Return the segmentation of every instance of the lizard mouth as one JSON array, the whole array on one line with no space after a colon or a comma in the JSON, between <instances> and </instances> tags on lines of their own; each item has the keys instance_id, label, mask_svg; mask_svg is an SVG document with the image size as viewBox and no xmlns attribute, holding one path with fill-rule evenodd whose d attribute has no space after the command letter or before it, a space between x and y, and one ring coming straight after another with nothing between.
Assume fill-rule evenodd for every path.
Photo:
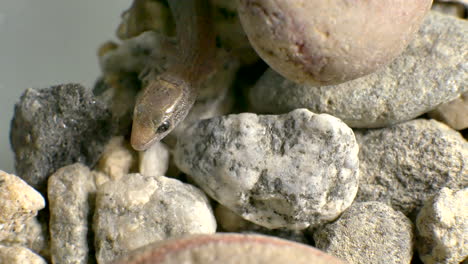
<instances>
[{"instance_id":1,"label":"lizard mouth","mask_svg":"<svg viewBox=\"0 0 468 264\"><path fill-rule=\"evenodd\" d=\"M142 151L146 150L155 142L160 140L160 137L157 136L152 129L146 126L139 125L137 122L133 122L131 137L131 144L134 149L138 151Z\"/></svg>"}]
</instances>

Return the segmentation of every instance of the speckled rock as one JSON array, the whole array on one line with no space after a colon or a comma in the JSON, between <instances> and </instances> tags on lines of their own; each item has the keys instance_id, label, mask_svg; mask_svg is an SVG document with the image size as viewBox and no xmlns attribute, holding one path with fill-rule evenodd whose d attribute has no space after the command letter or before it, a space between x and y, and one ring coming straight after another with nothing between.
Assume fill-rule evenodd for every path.
<instances>
[{"instance_id":1,"label":"speckled rock","mask_svg":"<svg viewBox=\"0 0 468 264\"><path fill-rule=\"evenodd\" d=\"M418 215L416 223L418 237L416 247L422 260L426 264L458 264L468 257L468 188L458 191L454 191L444 187L440 192L426 202Z\"/></svg>"},{"instance_id":2,"label":"speckled rock","mask_svg":"<svg viewBox=\"0 0 468 264\"><path fill-rule=\"evenodd\" d=\"M60 169L49 178L48 183L48 191L50 218L49 226L51 237L51 248L52 262L58 264L86 264L90 261L89 253L93 245L90 235L91 223L89 222L93 207L96 188L89 168L81 164L73 164Z\"/></svg>"},{"instance_id":3,"label":"speckled rock","mask_svg":"<svg viewBox=\"0 0 468 264\"><path fill-rule=\"evenodd\" d=\"M104 104L97 100L87 88L77 84L68 84L42 89L28 89L24 92L16 106L10 134L12 147L15 153L15 167L17 172L25 181L45 194L47 178L59 168L77 162L92 166L96 163L105 145L113 133L113 127L111 115Z\"/></svg>"},{"instance_id":4,"label":"speckled rock","mask_svg":"<svg viewBox=\"0 0 468 264\"><path fill-rule=\"evenodd\" d=\"M359 155L361 176L358 194L356 199L360 201L380 201L390 205L394 208L414 218L421 207L424 201L436 193L443 187L459 187L468 186L468 143L458 132L441 123L434 120L417 119L382 129L355 131L360 148Z\"/></svg>"},{"instance_id":5,"label":"speckled rock","mask_svg":"<svg viewBox=\"0 0 468 264\"><path fill-rule=\"evenodd\" d=\"M168 148L164 143L160 142L155 142L150 148L145 151L139 152L139 173L146 176L161 176L166 175L169 165L170 154Z\"/></svg>"},{"instance_id":6,"label":"speckled rock","mask_svg":"<svg viewBox=\"0 0 468 264\"><path fill-rule=\"evenodd\" d=\"M315 87L297 85L283 78L278 74L270 70L262 77L250 92L249 99L253 109L258 112L279 113L284 113L300 107L307 108L316 113L328 113L341 119L351 127L360 128L368 128L383 127L400 122L410 120L436 107L440 104L452 100L464 92L468 92L468 21L435 12L431 12L427 17L418 34L403 54L396 59L388 66L370 75L335 86Z\"/></svg>"},{"instance_id":7,"label":"speckled rock","mask_svg":"<svg viewBox=\"0 0 468 264\"><path fill-rule=\"evenodd\" d=\"M299 109L284 115L276 116L262 116L246 113L202 120L189 128L184 137L179 139L174 153L175 161L179 168L186 173L208 194L217 201L248 220L268 228L281 228L302 229L334 219L351 204L357 191L359 174L357 153L358 149L352 130L338 119L328 115L317 115L305 109Z\"/></svg>"},{"instance_id":8,"label":"speckled rock","mask_svg":"<svg viewBox=\"0 0 468 264\"><path fill-rule=\"evenodd\" d=\"M212 235L195 235L172 239L153 244L143 248L136 250L129 256L122 259L113 264L132 264L141 263L164 264L178 264L182 263L199 264L216 264L220 263L227 264L249 263L264 264L281 264L285 263L306 264L345 264L342 261L323 252L312 247L268 236L254 235L226 234L216 234Z\"/></svg>"},{"instance_id":9,"label":"speckled rock","mask_svg":"<svg viewBox=\"0 0 468 264\"><path fill-rule=\"evenodd\" d=\"M248 221L244 219L229 209L222 205L218 204L215 209L215 216L217 221L218 227L218 232L230 232L248 234L260 234L272 236L293 241L305 244L308 244L309 242L304 231L300 230L291 230L283 228L277 229L269 229L258 225Z\"/></svg>"},{"instance_id":10,"label":"speckled rock","mask_svg":"<svg viewBox=\"0 0 468 264\"><path fill-rule=\"evenodd\" d=\"M16 176L0 170L0 241L11 235L11 233L16 233L21 231L24 227L26 222L27 222L37 214L37 212L45 207L45 201L43 196L20 178Z\"/></svg>"},{"instance_id":11,"label":"speckled rock","mask_svg":"<svg viewBox=\"0 0 468 264\"><path fill-rule=\"evenodd\" d=\"M413 226L410 220L400 212L394 210L390 207L382 203L376 202L366 202L364 203L355 203L344 212L338 220L319 229L313 235L316 247L330 254L341 258L351 264L369 263L378 264L410 264L413 253Z\"/></svg>"},{"instance_id":12,"label":"speckled rock","mask_svg":"<svg viewBox=\"0 0 468 264\"><path fill-rule=\"evenodd\" d=\"M149 177L138 174L130 174L117 181L110 181L101 186L98 191L93 229L94 227L96 246L96 256L99 263L106 263L135 249L153 242L180 235L203 233L214 233L216 229L216 223L208 200L204 193L192 186L173 179L161 176L157 177Z\"/></svg>"},{"instance_id":13,"label":"speckled rock","mask_svg":"<svg viewBox=\"0 0 468 264\"><path fill-rule=\"evenodd\" d=\"M42 258L28 249L27 248L15 246L11 247L5 247L0 245L0 263L9 264L47 264L47 262Z\"/></svg>"},{"instance_id":14,"label":"speckled rock","mask_svg":"<svg viewBox=\"0 0 468 264\"><path fill-rule=\"evenodd\" d=\"M121 178L131 172L131 170L135 171L137 166L137 154L132 148L129 142L128 142L121 136L112 138L106 146L99 161L97 165L97 169L102 172L109 176L110 179L116 180Z\"/></svg>"},{"instance_id":15,"label":"speckled rock","mask_svg":"<svg viewBox=\"0 0 468 264\"><path fill-rule=\"evenodd\" d=\"M468 128L468 91L461 95L461 96L454 100L443 104L438 107L434 110L428 113L430 117L438 120L448 125L456 130L462 130Z\"/></svg>"}]
</instances>

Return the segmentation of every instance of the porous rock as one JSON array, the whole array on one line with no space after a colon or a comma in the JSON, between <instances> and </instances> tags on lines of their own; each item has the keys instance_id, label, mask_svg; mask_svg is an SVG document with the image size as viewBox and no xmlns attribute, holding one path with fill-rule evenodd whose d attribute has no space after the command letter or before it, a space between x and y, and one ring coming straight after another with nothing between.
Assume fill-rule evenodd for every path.
<instances>
[{"instance_id":1,"label":"porous rock","mask_svg":"<svg viewBox=\"0 0 468 264\"><path fill-rule=\"evenodd\" d=\"M48 178L48 192L50 216L49 226L51 237L51 255L53 263L76 264L87 264L90 259L90 254L92 246L91 233L91 225L90 220L92 215L96 188L89 168L81 164L74 164L62 168Z\"/></svg>"},{"instance_id":2,"label":"porous rock","mask_svg":"<svg viewBox=\"0 0 468 264\"><path fill-rule=\"evenodd\" d=\"M10 247L0 246L0 263L11 264L48 264L45 260L38 255L26 248L17 246Z\"/></svg>"},{"instance_id":3,"label":"porous rock","mask_svg":"<svg viewBox=\"0 0 468 264\"><path fill-rule=\"evenodd\" d=\"M216 234L212 235L194 235L170 239L160 242L152 244L134 251L128 256L118 260L115 264L139 263L166 264L177 264L181 263L202 264L215 264L222 263L229 264L246 263L269 264L281 264L285 263L306 264L312 263L317 264L345 264L341 260L314 248L303 244L291 242L273 237L258 235L222 234Z\"/></svg>"},{"instance_id":4,"label":"porous rock","mask_svg":"<svg viewBox=\"0 0 468 264\"><path fill-rule=\"evenodd\" d=\"M18 233L24 228L25 224L35 216L37 212L45 207L45 201L43 196L20 178L12 174L9 174L0 170L0 241L8 237L13 233Z\"/></svg>"},{"instance_id":5,"label":"porous rock","mask_svg":"<svg viewBox=\"0 0 468 264\"><path fill-rule=\"evenodd\" d=\"M427 201L419 213L416 221L417 233L417 242L416 247L422 260L426 264L434 264L438 263L451 264L456 264L461 262L468 257L468 188L456 191L447 188L443 188L433 197Z\"/></svg>"},{"instance_id":6,"label":"porous rock","mask_svg":"<svg viewBox=\"0 0 468 264\"><path fill-rule=\"evenodd\" d=\"M448 125L456 130L462 130L468 128L468 92L465 92L464 94L452 101L443 104L439 106L434 110L428 113L430 117L438 120Z\"/></svg>"},{"instance_id":7,"label":"porous rock","mask_svg":"<svg viewBox=\"0 0 468 264\"><path fill-rule=\"evenodd\" d=\"M358 194L355 200L364 201L379 201L390 205L394 208L401 211L413 219L425 201L444 187L450 187L459 188L468 185L468 142L458 132L439 122L434 120L417 119L386 128L370 130L354 131L360 147L359 155L361 176Z\"/></svg>"},{"instance_id":8,"label":"porous rock","mask_svg":"<svg viewBox=\"0 0 468 264\"><path fill-rule=\"evenodd\" d=\"M148 149L139 153L139 173L146 176L161 176L166 175L169 165L170 154L168 148L164 143L160 142L156 142Z\"/></svg>"},{"instance_id":9,"label":"porous rock","mask_svg":"<svg viewBox=\"0 0 468 264\"><path fill-rule=\"evenodd\" d=\"M316 231L313 235L316 247L330 254L338 257L346 261L351 264L368 263L383 264L407 264L411 262L413 251L413 226L410 220L403 214L382 203L376 202L367 202L363 203L355 203L351 206L334 222L326 225Z\"/></svg>"},{"instance_id":10,"label":"porous rock","mask_svg":"<svg viewBox=\"0 0 468 264\"><path fill-rule=\"evenodd\" d=\"M276 228L285 227L293 229L303 229L309 226L332 220L350 205L354 198L358 185L358 148L352 130L338 119L328 115L317 115L305 109L299 109L284 115L276 116L260 116L249 113L212 118L200 121L189 128L184 137L179 139L174 155L176 163L181 170L191 176L196 183L209 195L223 205L250 221L268 228Z\"/></svg>"},{"instance_id":11,"label":"porous rock","mask_svg":"<svg viewBox=\"0 0 468 264\"><path fill-rule=\"evenodd\" d=\"M114 180L119 179L125 175L131 172L131 169L135 170L137 166L137 153L133 150L128 142L121 136L112 138L106 146L99 161L97 165L97 169L102 172L109 176L109 178Z\"/></svg>"},{"instance_id":12,"label":"porous rock","mask_svg":"<svg viewBox=\"0 0 468 264\"><path fill-rule=\"evenodd\" d=\"M59 168L78 162L91 166L96 163L105 145L112 135L113 128L111 115L104 104L97 100L88 89L78 84L66 84L43 89L27 89L22 95L20 100L15 106L15 112L11 128L11 142L15 155L15 167L18 174L27 182L45 194L47 178Z\"/></svg>"},{"instance_id":13,"label":"porous rock","mask_svg":"<svg viewBox=\"0 0 468 264\"><path fill-rule=\"evenodd\" d=\"M355 80L334 86L314 87L299 85L285 79L271 70L267 71L250 92L249 99L252 109L258 112L284 113L300 107L307 108L316 113L328 113L341 119L350 126L356 128L368 128L383 127L400 122L410 120L436 107L440 104L452 100L468 90L468 21L437 13L432 11L427 17L418 34L405 51L389 65L374 73Z\"/></svg>"},{"instance_id":14,"label":"porous rock","mask_svg":"<svg viewBox=\"0 0 468 264\"><path fill-rule=\"evenodd\" d=\"M99 188L96 201L96 210L93 227L95 232L96 246L96 256L99 263L105 263L122 256L135 249L153 242L163 240L171 237L189 234L206 233L214 233L216 229L216 223L208 200L205 194L193 186L163 176L155 177L150 177L137 174L130 174L117 181L110 181L104 184Z\"/></svg>"}]
</instances>

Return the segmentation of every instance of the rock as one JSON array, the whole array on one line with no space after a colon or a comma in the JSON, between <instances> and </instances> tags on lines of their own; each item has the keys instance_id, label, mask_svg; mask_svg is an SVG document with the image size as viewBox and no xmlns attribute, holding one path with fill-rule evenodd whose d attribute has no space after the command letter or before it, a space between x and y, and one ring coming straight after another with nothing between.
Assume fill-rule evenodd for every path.
<instances>
[{"instance_id":1,"label":"rock","mask_svg":"<svg viewBox=\"0 0 468 264\"><path fill-rule=\"evenodd\" d=\"M0 246L0 263L11 264L47 264L47 262L42 258L28 249L27 248L16 246L10 247Z\"/></svg>"},{"instance_id":2,"label":"rock","mask_svg":"<svg viewBox=\"0 0 468 264\"><path fill-rule=\"evenodd\" d=\"M93 200L96 189L93 178L89 169L85 166L81 164L73 164L60 169L49 178L48 183L48 192L50 216L50 220L49 225L51 237L51 254L53 263L68 264L79 264L77 263L87 264L90 260L90 253L93 246L90 229L91 225L90 221L93 211Z\"/></svg>"},{"instance_id":3,"label":"rock","mask_svg":"<svg viewBox=\"0 0 468 264\"><path fill-rule=\"evenodd\" d=\"M116 180L121 178L131 172L131 170L135 171L137 166L137 154L132 148L128 142L121 136L112 138L106 146L96 168L110 177L110 179Z\"/></svg>"},{"instance_id":4,"label":"rock","mask_svg":"<svg viewBox=\"0 0 468 264\"><path fill-rule=\"evenodd\" d=\"M215 216L217 221L218 227L218 232L230 232L248 234L260 234L272 236L297 242L305 244L309 242L305 235L304 231L295 230L283 229L285 228L277 229L269 229L258 225L248 221L244 219L227 208L219 204L215 209Z\"/></svg>"},{"instance_id":5,"label":"rock","mask_svg":"<svg viewBox=\"0 0 468 264\"><path fill-rule=\"evenodd\" d=\"M27 222L35 216L37 212L45 207L45 201L42 195L17 176L5 172L0 170L0 241L11 235L13 233L21 232Z\"/></svg>"},{"instance_id":6,"label":"rock","mask_svg":"<svg viewBox=\"0 0 468 264\"><path fill-rule=\"evenodd\" d=\"M181 170L191 176L196 183L209 195L223 205L248 220L271 229L276 228L304 229L309 226L332 220L350 205L354 198L358 185L358 148L352 130L338 119L328 115L317 115L305 109L299 109L281 116L259 116L250 113L246 113L202 120L189 128L184 137L180 138L174 153L175 162Z\"/></svg>"},{"instance_id":7,"label":"rock","mask_svg":"<svg viewBox=\"0 0 468 264\"><path fill-rule=\"evenodd\" d=\"M428 113L430 117L438 120L448 125L456 130L462 130L468 128L468 91L461 95L461 96L454 100L443 104L438 107L434 110Z\"/></svg>"},{"instance_id":8,"label":"rock","mask_svg":"<svg viewBox=\"0 0 468 264\"><path fill-rule=\"evenodd\" d=\"M444 187L461 187L468 186L468 143L460 134L445 125L434 120L418 119L381 129L358 131L354 131L360 147L359 157L361 174L358 194L355 200L362 201L379 201L391 205L394 209L399 210L413 218L421 207L424 201Z\"/></svg>"},{"instance_id":9,"label":"rock","mask_svg":"<svg viewBox=\"0 0 468 264\"><path fill-rule=\"evenodd\" d=\"M15 167L17 172L25 181L45 194L47 178L59 168L77 162L92 166L96 163L105 145L113 133L113 127L111 115L104 105L93 96L90 91L78 84L66 84L43 89L27 89L16 106L10 134L12 147L15 153Z\"/></svg>"},{"instance_id":10,"label":"rock","mask_svg":"<svg viewBox=\"0 0 468 264\"><path fill-rule=\"evenodd\" d=\"M216 229L216 223L208 200L204 193L190 185L182 183L177 180L164 177L149 177L138 174L130 174L117 181L110 181L101 186L98 191L94 221L95 242L97 249L96 255L99 263L107 263L115 258L120 257L135 249L153 242L187 234L206 233L214 233Z\"/></svg>"},{"instance_id":11,"label":"rock","mask_svg":"<svg viewBox=\"0 0 468 264\"><path fill-rule=\"evenodd\" d=\"M465 8L463 4L458 3L451 1L449 2L434 2L432 6L432 10L435 11L440 12L444 14L450 15L461 18L464 18L465 14Z\"/></svg>"},{"instance_id":12,"label":"rock","mask_svg":"<svg viewBox=\"0 0 468 264\"><path fill-rule=\"evenodd\" d=\"M426 264L436 263L455 264L460 263L468 257L468 188L461 190L455 191L448 188L444 188L432 198L427 201L419 213L416 221L417 233L418 234L416 247L422 260Z\"/></svg>"},{"instance_id":13,"label":"rock","mask_svg":"<svg viewBox=\"0 0 468 264\"><path fill-rule=\"evenodd\" d=\"M279 264L287 263L304 264L345 264L341 260L324 253L312 247L272 237L256 235L224 234L216 234L212 235L195 235L172 239L153 244L141 249L136 250L129 256L119 260L114 264L120 264L137 263L137 260L142 263L163 264L175 264L184 263L199 264L238 263Z\"/></svg>"},{"instance_id":14,"label":"rock","mask_svg":"<svg viewBox=\"0 0 468 264\"><path fill-rule=\"evenodd\" d=\"M468 49L468 21L437 13L432 11L426 19L415 39L410 44L406 51L389 65L374 73L358 79L334 86L316 87L295 84L270 70L262 77L250 92L249 99L252 109L258 112L284 113L300 107L307 108L316 113L328 113L341 119L352 128L369 128L384 127L397 123L410 120L436 107L440 104L452 100L461 94L468 91L468 53L464 52Z\"/></svg>"},{"instance_id":15,"label":"rock","mask_svg":"<svg viewBox=\"0 0 468 264\"><path fill-rule=\"evenodd\" d=\"M32 251L37 253L45 258L50 258L49 245L49 240L48 225L44 223L38 221L37 217L29 219L25 224L24 228L18 232L14 232L10 233L7 237L0 241L0 245L12 247L13 246L25 247L30 249Z\"/></svg>"},{"instance_id":16,"label":"rock","mask_svg":"<svg viewBox=\"0 0 468 264\"><path fill-rule=\"evenodd\" d=\"M366 202L364 203L355 203L342 214L339 219L332 223L326 225L315 232L313 236L317 248L337 257L341 258L351 264L365 263L386 264L410 264L413 253L413 226L410 220L401 213L382 203L376 202Z\"/></svg>"},{"instance_id":17,"label":"rock","mask_svg":"<svg viewBox=\"0 0 468 264\"><path fill-rule=\"evenodd\" d=\"M139 152L139 170L140 174L147 176L161 176L166 175L169 165L170 154L168 148L164 143L160 142L155 142L149 149L145 151Z\"/></svg>"}]
</instances>

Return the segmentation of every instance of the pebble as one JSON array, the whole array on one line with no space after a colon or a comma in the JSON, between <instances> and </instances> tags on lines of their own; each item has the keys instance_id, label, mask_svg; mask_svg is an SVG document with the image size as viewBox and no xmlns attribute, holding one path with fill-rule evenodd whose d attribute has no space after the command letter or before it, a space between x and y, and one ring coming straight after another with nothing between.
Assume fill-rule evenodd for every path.
<instances>
[{"instance_id":1,"label":"pebble","mask_svg":"<svg viewBox=\"0 0 468 264\"><path fill-rule=\"evenodd\" d=\"M300 107L307 108L316 113L328 113L342 120L352 128L374 128L387 126L412 119L435 108L442 103L453 100L461 94L468 91L468 28L468 21L435 12L431 12L426 18L418 34L405 51L389 65L374 73L355 80L334 86L314 87L299 85L285 79L275 72L268 70L250 91L249 100L253 111L264 113L284 113Z\"/></svg>"},{"instance_id":2,"label":"pebble","mask_svg":"<svg viewBox=\"0 0 468 264\"><path fill-rule=\"evenodd\" d=\"M48 178L48 191L50 218L49 224L52 262L58 264L87 264L90 259L90 248L94 248L91 237L91 224L90 220L93 212L95 194L96 190L95 184L89 168L81 164L77 163L62 168Z\"/></svg>"},{"instance_id":3,"label":"pebble","mask_svg":"<svg viewBox=\"0 0 468 264\"><path fill-rule=\"evenodd\" d=\"M464 94L452 101L442 104L432 111L428 113L429 117L436 119L448 125L456 130L462 130L468 128L468 92L465 92Z\"/></svg>"},{"instance_id":4,"label":"pebble","mask_svg":"<svg viewBox=\"0 0 468 264\"><path fill-rule=\"evenodd\" d=\"M273 237L257 235L225 234L217 234L213 235L193 235L175 239L171 239L136 250L131 255L116 262L113 264L135 264L140 263L163 264L178 264L182 263L199 264L216 264L220 263L229 264L247 263L270 264L281 264L285 263L306 264L344 264L344 262L321 251L309 246L280 239Z\"/></svg>"},{"instance_id":5,"label":"pebble","mask_svg":"<svg viewBox=\"0 0 468 264\"><path fill-rule=\"evenodd\" d=\"M111 139L105 148L99 161L97 165L97 170L98 170L109 176L110 179L117 180L130 173L132 169L136 171L137 163L137 154L132 148L129 143L125 140L123 136L119 136Z\"/></svg>"},{"instance_id":6,"label":"pebble","mask_svg":"<svg viewBox=\"0 0 468 264\"><path fill-rule=\"evenodd\" d=\"M366 202L364 203L355 203L342 214L339 219L332 223L326 225L314 233L313 237L317 248L337 257L341 258L351 264L369 263L378 264L410 264L413 254L413 225L409 219L401 213L382 203L376 202Z\"/></svg>"},{"instance_id":7,"label":"pebble","mask_svg":"<svg viewBox=\"0 0 468 264\"><path fill-rule=\"evenodd\" d=\"M45 207L45 200L42 195L20 178L12 174L9 174L0 170L0 241L10 236L11 234L21 232L27 222L37 215L37 212Z\"/></svg>"},{"instance_id":8,"label":"pebble","mask_svg":"<svg viewBox=\"0 0 468 264\"><path fill-rule=\"evenodd\" d=\"M151 177L138 174L129 174L117 181L109 181L102 185L98 190L96 202L96 209L93 226L95 235L96 255L98 263L105 263L122 256L135 249L151 243L172 237L190 234L214 233L216 229L216 222L208 199L205 194L192 185L185 184L177 180L161 176L157 177Z\"/></svg>"},{"instance_id":9,"label":"pebble","mask_svg":"<svg viewBox=\"0 0 468 264\"><path fill-rule=\"evenodd\" d=\"M45 260L38 255L26 248L17 246L7 247L0 245L0 263L9 264L48 264Z\"/></svg>"},{"instance_id":10,"label":"pebble","mask_svg":"<svg viewBox=\"0 0 468 264\"><path fill-rule=\"evenodd\" d=\"M15 168L19 176L42 193L46 195L47 178L59 168L78 162L82 163L88 166L94 166L114 130L111 115L105 105L94 97L89 89L77 84L66 84L43 89L27 89L22 95L20 100L15 106L15 111L12 123L10 137L13 150L15 154Z\"/></svg>"},{"instance_id":11,"label":"pebble","mask_svg":"<svg viewBox=\"0 0 468 264\"><path fill-rule=\"evenodd\" d=\"M468 186L468 143L458 132L439 122L434 120L417 119L386 128L370 130L354 131L360 147L359 155L361 175L358 194L355 200L362 201L379 201L391 205L394 209L399 210L413 219L426 200L444 187L459 187Z\"/></svg>"},{"instance_id":12,"label":"pebble","mask_svg":"<svg viewBox=\"0 0 468 264\"><path fill-rule=\"evenodd\" d=\"M458 264L468 257L468 188L456 191L448 188L443 188L433 197L427 201L419 213L416 221L417 233L418 237L416 247L422 260L426 264L434 264L438 263L451 264Z\"/></svg>"},{"instance_id":13,"label":"pebble","mask_svg":"<svg viewBox=\"0 0 468 264\"><path fill-rule=\"evenodd\" d=\"M249 113L212 118L199 121L188 129L185 136L179 140L174 153L175 162L181 170L192 177L196 184L215 200L246 219L259 225L272 229L277 228L304 229L310 226L333 220L350 205L354 198L358 187L358 147L352 130L338 119L329 115L317 115L305 109L298 109L287 114L276 116L272 115L261 116Z\"/></svg>"},{"instance_id":14,"label":"pebble","mask_svg":"<svg viewBox=\"0 0 468 264\"><path fill-rule=\"evenodd\" d=\"M168 147L164 143L160 142L155 142L150 148L145 151L139 152L139 173L146 176L161 176L165 175L168 170L169 166L170 154Z\"/></svg>"}]
</instances>

